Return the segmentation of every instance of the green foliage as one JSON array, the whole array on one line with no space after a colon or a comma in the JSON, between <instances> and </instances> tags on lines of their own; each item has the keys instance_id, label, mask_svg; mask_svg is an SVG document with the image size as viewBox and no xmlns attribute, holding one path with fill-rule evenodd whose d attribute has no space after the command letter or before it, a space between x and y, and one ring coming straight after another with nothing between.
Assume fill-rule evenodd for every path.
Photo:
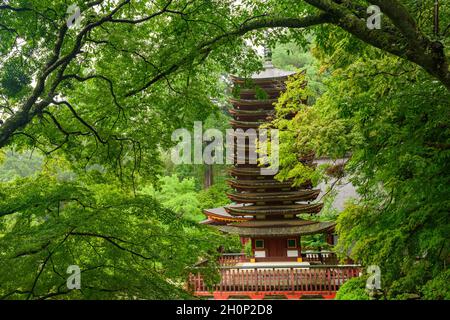
<instances>
[{"instance_id":1,"label":"green foliage","mask_svg":"<svg viewBox=\"0 0 450 320\"><path fill-rule=\"evenodd\" d=\"M311 90L304 86L305 78L304 74L299 73L290 77L286 90L280 97L276 105L276 110L277 118L271 123L280 130L279 138L281 142L279 148L280 170L276 178L282 180L292 179L295 185L300 185L310 179L315 185L319 182L320 172L311 167L306 165L299 161L301 157L306 155L311 152L312 148L306 144L304 134L300 122L304 121L305 116L310 114L310 107L302 103L310 96L314 94ZM289 118L291 114L296 114L293 119Z\"/></svg>"},{"instance_id":2,"label":"green foliage","mask_svg":"<svg viewBox=\"0 0 450 320\"><path fill-rule=\"evenodd\" d=\"M223 183L219 184L215 184L209 188L196 192L196 183L194 178L184 178L180 179L177 175L173 174L170 176L164 176L159 178L158 189L150 185L142 189L139 193L149 195L153 197L164 206L178 213L179 217L199 222L205 218L202 212L203 209L209 209L228 204L229 200L226 195L226 192L230 191L229 187Z\"/></svg>"},{"instance_id":3,"label":"green foliage","mask_svg":"<svg viewBox=\"0 0 450 320\"><path fill-rule=\"evenodd\" d=\"M193 121L208 121L212 115L218 115L215 124L226 122L218 107L226 98L222 74L248 75L262 67L253 47L245 45L249 40L256 45L265 43L273 47L275 64L289 68L306 69L306 75L293 78L277 106L278 120L273 124L282 129L280 155L282 169L277 178L294 180L297 185L308 179L317 184L323 176L323 168L315 171L299 162L299 158L310 152L335 158L351 153L351 161L346 168L363 197L359 203L350 204L338 220L342 252L350 250L354 258L364 264L380 264L385 296L389 298L402 298L416 294L426 298L447 298L449 240L449 93L440 82L415 65L372 48L331 23L293 30L273 29L266 32L249 32L240 39L227 34L244 35L237 27L281 17L289 20L317 15L319 9L302 1L282 0L242 0L237 7L234 1L171 1L167 11L154 14L168 3L158 0L150 7L147 0L136 0L117 8L118 1L103 1L92 8L86 7L98 2L75 1L83 11L82 29L95 21L98 25L80 36L80 29L66 28L67 0L10 0L0 10L0 121L0 146L11 145L18 151L40 149L46 163L42 172L34 173L40 166L39 161L27 163L21 154L8 154L0 172L0 231L0 296L12 298L138 298L185 297L180 286L190 267L200 257L213 259L221 237L193 223L200 218L203 204L217 204L225 202L215 189L199 193L201 169L178 167L162 180L160 189L146 186L155 185L167 166L160 155L173 145L171 134L175 128L192 126ZM447 68L449 41L448 28L435 35L433 31L433 1L402 0L423 34L418 40L431 40L422 52L409 44L407 38L387 19L383 19L383 30L371 32L367 42L382 40L384 51L399 47L398 56L410 58L413 51L418 63L436 76L436 66ZM75 262L82 266L85 290L66 292L63 279L66 266ZM347 22L349 14L359 11L352 4L365 8L369 1L360 0L340 3L327 1L346 15L333 23ZM450 24L450 3L441 1L441 27ZM292 120L285 116L292 112L297 114ZM105 170L88 170L98 165ZM391 34L397 42L386 41ZM107 18L115 7L116 14Z\"/></svg>"},{"instance_id":4,"label":"green foliage","mask_svg":"<svg viewBox=\"0 0 450 320\"><path fill-rule=\"evenodd\" d=\"M222 183L223 184L215 184L207 189L200 191L197 196L197 200L198 200L202 209L208 209L222 206L226 205L230 203L230 201L226 195L226 193L232 191L226 184Z\"/></svg>"},{"instance_id":5,"label":"green foliage","mask_svg":"<svg viewBox=\"0 0 450 320\"><path fill-rule=\"evenodd\" d=\"M347 281L342 285L336 295L336 300L369 300L369 296L366 291L365 287L367 278L365 277L361 277L357 278L354 278Z\"/></svg>"},{"instance_id":6,"label":"green foliage","mask_svg":"<svg viewBox=\"0 0 450 320\"><path fill-rule=\"evenodd\" d=\"M425 297L426 288L433 288L435 283L442 283L442 274L446 272L450 245L449 203L450 186L448 173L450 132L448 128L450 92L415 66L367 47L362 47L357 57L353 53L353 45L349 44L341 47L333 58L336 64L328 66L332 71L331 77L326 81L327 91L319 97L313 107L307 107L301 102L309 92L301 86L302 77L293 78L277 106L280 119L275 122L278 128L288 130L280 148L282 164L279 178L293 178L297 183L314 177L311 170L298 163L297 159L302 151L313 152L318 156L342 157L351 153L351 158L345 169L362 197L358 203L350 203L338 217L339 252L351 252L352 257L364 265L377 264L381 267L384 296L391 299L403 299L417 295ZM352 40L345 38L333 39L334 34L330 32L328 44L339 47L343 42ZM283 115L293 111L297 112L293 119L284 120ZM438 291L437 296L444 297L448 291L448 285Z\"/></svg>"},{"instance_id":7,"label":"green foliage","mask_svg":"<svg viewBox=\"0 0 450 320\"><path fill-rule=\"evenodd\" d=\"M91 180L87 174L82 180L60 181L57 176L42 173L36 177L18 178L11 182L3 182L0 191L0 297L11 299L140 299L185 298L189 295L183 290L183 284L193 265L200 259L216 260L219 245L228 243L226 239L189 220L181 219L178 214L160 205L152 197L142 194L135 196L111 180ZM78 265L81 269L81 290L68 290L66 286L66 270L69 265ZM211 268L206 274L214 277Z\"/></svg>"},{"instance_id":8,"label":"green foliage","mask_svg":"<svg viewBox=\"0 0 450 320\"><path fill-rule=\"evenodd\" d=\"M332 206L334 200L335 192L331 191L325 196L320 199L324 206L323 207L319 215L301 214L297 216L306 220L317 221L336 221L338 214L337 209ZM315 234L313 235L305 235L300 238L302 250L334 250L335 248L326 242L325 234Z\"/></svg>"},{"instance_id":9,"label":"green foliage","mask_svg":"<svg viewBox=\"0 0 450 320\"><path fill-rule=\"evenodd\" d=\"M18 177L25 177L33 175L38 172L42 169L43 161L43 156L35 152L26 151L24 152L16 152L13 150L4 150L4 158L2 162L0 158L0 181L9 181L14 179Z\"/></svg>"},{"instance_id":10,"label":"green foliage","mask_svg":"<svg viewBox=\"0 0 450 320\"><path fill-rule=\"evenodd\" d=\"M26 69L22 62L18 58L7 61L3 66L0 73L0 87L5 95L10 96L16 98L21 95L24 95L27 87L30 83L30 78L28 73L23 69Z\"/></svg>"},{"instance_id":11,"label":"green foliage","mask_svg":"<svg viewBox=\"0 0 450 320\"><path fill-rule=\"evenodd\" d=\"M438 275L431 280L426 283L422 288L423 299L436 300L441 299L450 300L450 270L448 269L443 271Z\"/></svg>"},{"instance_id":12,"label":"green foliage","mask_svg":"<svg viewBox=\"0 0 450 320\"><path fill-rule=\"evenodd\" d=\"M200 190L204 187L205 171L209 165L203 164L184 164L174 165L171 159L170 151L164 150L162 153L162 161L164 165L164 175L177 175L180 179L189 178L194 178L195 182L195 189ZM209 129L220 130L225 138L225 131L230 127L229 122L230 116L226 112L226 105L221 104L225 102L217 102L218 109L214 110L202 124L204 134ZM227 164L211 164L213 172L213 179L216 184L224 185L222 186L225 187L224 180L226 174ZM191 157L193 157L194 148L191 148ZM188 127L187 128L193 135L193 129Z\"/></svg>"},{"instance_id":13,"label":"green foliage","mask_svg":"<svg viewBox=\"0 0 450 320\"><path fill-rule=\"evenodd\" d=\"M326 243L324 235L320 234L315 234L317 235L306 235L301 237L301 244L302 250L326 250L330 249L330 245Z\"/></svg>"},{"instance_id":14,"label":"green foliage","mask_svg":"<svg viewBox=\"0 0 450 320\"><path fill-rule=\"evenodd\" d=\"M244 252L247 258L248 257L252 257L253 255L252 245L251 241L247 241L244 246Z\"/></svg>"},{"instance_id":15,"label":"green foliage","mask_svg":"<svg viewBox=\"0 0 450 320\"><path fill-rule=\"evenodd\" d=\"M256 99L263 100L264 100L268 99L268 95L266 91L264 91L261 87L257 86L255 86L255 95Z\"/></svg>"},{"instance_id":16,"label":"green foliage","mask_svg":"<svg viewBox=\"0 0 450 320\"><path fill-rule=\"evenodd\" d=\"M320 95L325 90L324 81L328 75L326 72L321 72L319 60L313 55L313 45L312 47L313 40L307 37L308 45L302 48L292 42L288 43L278 43L273 52L273 62L275 66L283 70L298 71L304 72L308 78L308 89L315 93L306 97L310 103L313 103L316 96Z\"/></svg>"},{"instance_id":17,"label":"green foliage","mask_svg":"<svg viewBox=\"0 0 450 320\"><path fill-rule=\"evenodd\" d=\"M199 46L212 37L222 34L223 29L235 26L234 21L249 18L244 8L232 8L227 1L170 1L170 11L138 23L108 21L91 30L81 38L82 48L70 56L80 29L69 27L61 44L60 56L68 56L67 64L59 62L57 69L46 78L39 100L57 96L68 102L63 104L51 103L43 110L33 110L23 134L14 135L14 144L23 149L33 147L41 149L45 153L64 153L82 168L88 165L99 164L119 176L126 183L135 184L139 174L147 182L156 182L156 176L161 173L160 150L172 146L171 135L176 128L191 126L193 121L204 121L219 109L214 102L223 102L226 94L225 83L220 80L224 72L240 73L244 68L255 70L261 65L252 49L243 45L243 39L229 39L220 50L200 50ZM10 119L14 111L22 108L30 94L27 90L30 80L41 76L49 65L58 40L60 26L66 25L68 3L61 0L31 1L8 1L8 6L27 9L16 11L5 8L0 9L1 33L0 53L2 57L0 77L0 119ZM148 1L138 0L120 7L113 19L131 21L151 15L166 5L165 1L156 1L153 6L148 6ZM90 9L85 1L74 1L82 10L82 28L107 16L119 3L104 0ZM144 85L153 79L156 80L144 91ZM140 89L140 93L129 94Z\"/></svg>"},{"instance_id":18,"label":"green foliage","mask_svg":"<svg viewBox=\"0 0 450 320\"><path fill-rule=\"evenodd\" d=\"M192 178L179 179L176 175L164 176L159 179L159 189L156 189L151 185L144 188L140 193L149 195L153 197L165 207L172 210L178 214L178 218L184 217L183 218L195 221L200 221L203 217L199 208L200 207L200 203L197 198L197 194L195 188L195 180Z\"/></svg>"}]
</instances>

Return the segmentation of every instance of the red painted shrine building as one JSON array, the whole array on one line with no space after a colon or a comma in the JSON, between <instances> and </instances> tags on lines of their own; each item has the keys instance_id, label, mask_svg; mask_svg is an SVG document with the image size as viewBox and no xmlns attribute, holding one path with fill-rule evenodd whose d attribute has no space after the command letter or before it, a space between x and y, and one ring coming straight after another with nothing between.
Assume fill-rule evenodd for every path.
<instances>
[{"instance_id":1,"label":"red painted shrine building","mask_svg":"<svg viewBox=\"0 0 450 320\"><path fill-rule=\"evenodd\" d=\"M301 238L307 235L322 234L329 244L333 244L334 223L303 219L298 216L320 214L323 204L316 201L321 190L312 188L311 181L295 188L290 181L279 182L273 175L262 174L261 167L248 161L249 151L256 151L256 140L245 139L245 145L238 145L235 150L234 161L235 165L230 171L231 178L228 182L233 190L228 196L233 203L224 207L203 210L207 218L202 222L223 232L239 235L242 244L251 243L251 256L246 257L244 253L225 254L220 258L221 268L221 282L213 287L206 287L200 274L191 275L189 283L194 293L199 296L212 296L219 299L225 299L232 296L263 298L268 296L281 295L287 298L300 298L304 296L321 296L325 298L333 298L340 285L346 280L359 274L358 268L353 265L337 265L337 260L332 252L318 252L302 250ZM249 79L231 76L237 97L230 100L233 107L230 111L232 117L231 124L234 129L253 129L258 131L261 124L266 123L274 114L274 104L280 94L285 88L285 82L291 73L274 68L270 60L265 62L265 69ZM244 149L245 161L237 161L239 147ZM298 159L307 165L314 165L312 157Z\"/></svg>"}]
</instances>

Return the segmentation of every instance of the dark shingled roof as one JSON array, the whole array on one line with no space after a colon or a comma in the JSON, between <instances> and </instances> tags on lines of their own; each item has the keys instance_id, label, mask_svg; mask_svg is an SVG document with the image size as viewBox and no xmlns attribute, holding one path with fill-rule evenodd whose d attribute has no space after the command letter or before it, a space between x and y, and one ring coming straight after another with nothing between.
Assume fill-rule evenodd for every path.
<instances>
[{"instance_id":1,"label":"dark shingled roof","mask_svg":"<svg viewBox=\"0 0 450 320\"><path fill-rule=\"evenodd\" d=\"M334 222L319 222L310 224L298 226L280 227L273 226L269 227L246 227L244 228L232 225L227 225L213 226L221 231L228 233L237 234L241 236L248 237L255 237L262 236L269 237L286 236L293 235L298 236L325 232L330 231L334 228L335 224Z\"/></svg>"},{"instance_id":2,"label":"dark shingled roof","mask_svg":"<svg viewBox=\"0 0 450 320\"><path fill-rule=\"evenodd\" d=\"M318 223L315 221L299 219L288 219L266 220L258 220L254 219L249 221L237 222L227 224L231 226L236 226L244 228L252 228L275 227L283 227L300 226Z\"/></svg>"},{"instance_id":3,"label":"dark shingled roof","mask_svg":"<svg viewBox=\"0 0 450 320\"><path fill-rule=\"evenodd\" d=\"M237 221L245 221L251 218L252 217L244 216L238 216L238 217L230 215L226 210L225 207L217 207L219 208L207 209L203 210L204 214L208 217L208 220L205 220L200 223L205 224L211 224L213 223L209 220L216 221L222 221L220 222L226 221L230 222ZM243 205L239 204L236 204L238 205L230 205L228 206L235 207L239 207Z\"/></svg>"},{"instance_id":4,"label":"dark shingled roof","mask_svg":"<svg viewBox=\"0 0 450 320\"><path fill-rule=\"evenodd\" d=\"M297 214L306 213L318 213L322 209L323 205L322 203L307 204L299 203L294 204L284 205L251 205L239 207L226 207L225 209L229 214L234 216L238 215L250 215L254 216L275 215Z\"/></svg>"}]
</instances>

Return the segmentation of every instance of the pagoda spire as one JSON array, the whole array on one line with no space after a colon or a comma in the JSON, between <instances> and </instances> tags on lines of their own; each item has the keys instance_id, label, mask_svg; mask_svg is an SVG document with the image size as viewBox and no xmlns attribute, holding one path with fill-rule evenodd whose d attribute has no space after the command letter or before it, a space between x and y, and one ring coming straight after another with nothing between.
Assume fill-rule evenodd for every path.
<instances>
[{"instance_id":1,"label":"pagoda spire","mask_svg":"<svg viewBox=\"0 0 450 320\"><path fill-rule=\"evenodd\" d=\"M263 49L264 51L264 68L266 69L273 68L272 55L272 51L270 47L266 44Z\"/></svg>"},{"instance_id":2,"label":"pagoda spire","mask_svg":"<svg viewBox=\"0 0 450 320\"><path fill-rule=\"evenodd\" d=\"M264 47L264 60L270 62L272 61L272 51L270 47L266 45Z\"/></svg>"}]
</instances>

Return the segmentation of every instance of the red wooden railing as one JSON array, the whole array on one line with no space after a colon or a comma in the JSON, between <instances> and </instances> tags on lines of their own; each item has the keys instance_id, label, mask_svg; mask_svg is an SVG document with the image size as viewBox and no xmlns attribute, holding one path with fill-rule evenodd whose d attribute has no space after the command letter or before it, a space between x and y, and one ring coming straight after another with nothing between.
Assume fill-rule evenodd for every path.
<instances>
[{"instance_id":1,"label":"red wooden railing","mask_svg":"<svg viewBox=\"0 0 450 320\"><path fill-rule=\"evenodd\" d=\"M269 267L241 268L231 267L222 267L220 270L221 281L218 283L209 287L205 283L200 273L190 275L188 283L188 288L196 295L201 296L214 295L219 294L229 296L230 294L237 295L252 295L252 293L275 294L281 294L285 293L305 295L308 294L320 294L329 296L334 294L344 282L354 277L358 277L360 271L358 266L352 265L324 266L311 266L303 268Z\"/></svg>"}]
</instances>

